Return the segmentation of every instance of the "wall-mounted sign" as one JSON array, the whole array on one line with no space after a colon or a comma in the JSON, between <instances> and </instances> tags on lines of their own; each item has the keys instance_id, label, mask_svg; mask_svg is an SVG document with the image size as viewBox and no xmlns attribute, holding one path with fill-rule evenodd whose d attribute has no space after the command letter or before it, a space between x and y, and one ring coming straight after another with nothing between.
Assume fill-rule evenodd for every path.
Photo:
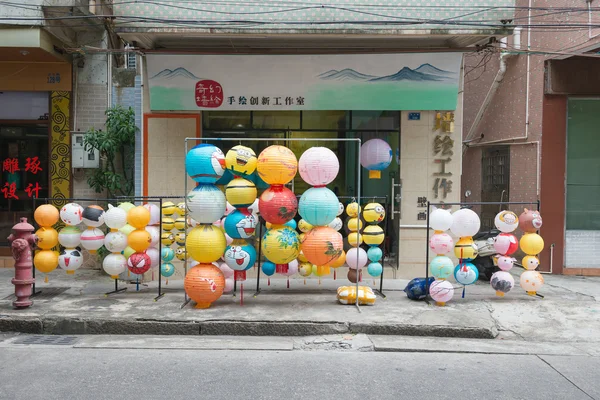
<instances>
[{"instance_id":1,"label":"wall-mounted sign","mask_svg":"<svg viewBox=\"0 0 600 400\"><path fill-rule=\"evenodd\" d=\"M462 55L457 53L425 54L304 55L146 55L151 109L191 111L206 110L435 110L440 109L455 110L457 100L460 65Z\"/></svg>"},{"instance_id":2,"label":"wall-mounted sign","mask_svg":"<svg viewBox=\"0 0 600 400\"><path fill-rule=\"evenodd\" d=\"M71 91L72 85L72 75L71 71L72 67L70 63L22 63L0 62L0 90L9 91Z\"/></svg>"}]
</instances>

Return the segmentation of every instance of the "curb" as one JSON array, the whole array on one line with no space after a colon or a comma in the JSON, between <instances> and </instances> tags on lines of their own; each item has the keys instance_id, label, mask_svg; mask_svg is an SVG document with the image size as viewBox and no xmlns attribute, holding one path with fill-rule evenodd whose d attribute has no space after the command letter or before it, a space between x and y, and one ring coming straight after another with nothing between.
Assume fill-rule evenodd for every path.
<instances>
[{"instance_id":1,"label":"curb","mask_svg":"<svg viewBox=\"0 0 600 400\"><path fill-rule=\"evenodd\" d=\"M237 321L233 320L219 321L172 321L162 320L88 319L69 317L22 317L0 316L0 332L16 332L20 333L62 335L69 334L109 334L120 335L133 334L156 335L257 336L306 336L340 334L348 333L353 334L418 336L461 338L494 339L498 334L496 327L463 327L420 325L376 324L335 322L280 321Z\"/></svg>"}]
</instances>

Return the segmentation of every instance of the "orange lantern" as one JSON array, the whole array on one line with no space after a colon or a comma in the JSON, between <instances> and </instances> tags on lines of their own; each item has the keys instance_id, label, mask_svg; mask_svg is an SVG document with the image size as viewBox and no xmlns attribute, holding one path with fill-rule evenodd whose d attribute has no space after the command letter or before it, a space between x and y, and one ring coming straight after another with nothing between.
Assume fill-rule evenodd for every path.
<instances>
[{"instance_id":1,"label":"orange lantern","mask_svg":"<svg viewBox=\"0 0 600 400\"><path fill-rule=\"evenodd\" d=\"M343 255L343 239L340 233L333 229L327 226L317 226L307 233L305 239L302 243L301 247L304 255L308 261L318 266L330 265Z\"/></svg>"},{"instance_id":2,"label":"orange lantern","mask_svg":"<svg viewBox=\"0 0 600 400\"><path fill-rule=\"evenodd\" d=\"M342 252L341 256L328 265L329 267L334 268L338 268L344 265L346 261L346 252L342 251Z\"/></svg>"},{"instance_id":3,"label":"orange lantern","mask_svg":"<svg viewBox=\"0 0 600 400\"><path fill-rule=\"evenodd\" d=\"M37 246L43 250L49 250L57 246L59 242L58 239L58 232L54 229L50 227L46 227L42 226L41 228L36 231L36 235L38 238Z\"/></svg>"},{"instance_id":4,"label":"orange lantern","mask_svg":"<svg viewBox=\"0 0 600 400\"><path fill-rule=\"evenodd\" d=\"M139 229L143 229L150 223L151 215L149 210L143 206L138 206L129 210L127 216L127 220L128 224L129 224L135 228Z\"/></svg>"},{"instance_id":5,"label":"orange lantern","mask_svg":"<svg viewBox=\"0 0 600 400\"><path fill-rule=\"evenodd\" d=\"M137 252L142 252L147 249L150 245L152 240L151 235L144 229L136 229L129 234L128 239L128 245Z\"/></svg>"},{"instance_id":6,"label":"orange lantern","mask_svg":"<svg viewBox=\"0 0 600 400\"><path fill-rule=\"evenodd\" d=\"M185 291L190 298L196 302L196 308L207 308L221 296L224 290L225 284L225 278L221 270L212 264L199 264L188 271L185 277L184 284Z\"/></svg>"},{"instance_id":7,"label":"orange lantern","mask_svg":"<svg viewBox=\"0 0 600 400\"><path fill-rule=\"evenodd\" d=\"M38 225L42 227L48 227L52 226L58 222L59 217L59 213L57 208L52 205L48 204L44 204L36 208L34 214L34 218Z\"/></svg>"}]
</instances>

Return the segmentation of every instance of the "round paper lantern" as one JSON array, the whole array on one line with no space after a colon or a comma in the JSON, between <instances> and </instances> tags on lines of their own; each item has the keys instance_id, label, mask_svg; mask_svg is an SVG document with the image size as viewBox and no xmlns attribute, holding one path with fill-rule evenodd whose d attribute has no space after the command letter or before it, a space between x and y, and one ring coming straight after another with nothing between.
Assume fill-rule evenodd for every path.
<instances>
[{"instance_id":1,"label":"round paper lantern","mask_svg":"<svg viewBox=\"0 0 600 400\"><path fill-rule=\"evenodd\" d=\"M37 207L34 213L34 218L36 222L39 226L46 227L50 227L57 223L59 218L59 212L57 208L50 204L44 204Z\"/></svg>"},{"instance_id":2,"label":"round paper lantern","mask_svg":"<svg viewBox=\"0 0 600 400\"><path fill-rule=\"evenodd\" d=\"M298 207L298 202L296 197L292 191L284 186L277 185L271 187L263 192L259 199L259 208L261 211L261 216L267 221L273 224L284 224L293 219L297 213Z\"/></svg>"},{"instance_id":3,"label":"round paper lantern","mask_svg":"<svg viewBox=\"0 0 600 400\"><path fill-rule=\"evenodd\" d=\"M436 280L430 285L429 290L431 298L440 306L443 306L449 301L453 298L454 293L454 289L452 285L449 281L443 280Z\"/></svg>"},{"instance_id":4,"label":"round paper lantern","mask_svg":"<svg viewBox=\"0 0 600 400\"><path fill-rule=\"evenodd\" d=\"M229 279L225 279L225 282L224 293L230 293L233 291L234 287L234 282L235 282L233 278L227 278Z\"/></svg>"},{"instance_id":5,"label":"round paper lantern","mask_svg":"<svg viewBox=\"0 0 600 400\"><path fill-rule=\"evenodd\" d=\"M526 291L528 295L533 296L540 290L544 283L544 279L541 273L537 271L527 270L521 274L520 279L520 284L522 288Z\"/></svg>"},{"instance_id":6,"label":"round paper lantern","mask_svg":"<svg viewBox=\"0 0 600 400\"><path fill-rule=\"evenodd\" d=\"M292 151L284 146L276 145L272 145L263 150L259 155L257 165L257 171L261 179L265 182L271 185L284 185L291 181L294 177L296 175L298 164L296 157Z\"/></svg>"},{"instance_id":7,"label":"round paper lantern","mask_svg":"<svg viewBox=\"0 0 600 400\"><path fill-rule=\"evenodd\" d=\"M172 276L175 272L175 268L173 264L169 262L163 262L160 267L160 273L163 277L167 278Z\"/></svg>"},{"instance_id":8,"label":"round paper lantern","mask_svg":"<svg viewBox=\"0 0 600 400\"><path fill-rule=\"evenodd\" d=\"M226 241L224 233L220 229L210 225L202 225L192 229L187 236L186 243L187 250L191 258L201 263L210 263L219 259L224 253L226 246Z\"/></svg>"},{"instance_id":9,"label":"round paper lantern","mask_svg":"<svg viewBox=\"0 0 600 400\"><path fill-rule=\"evenodd\" d=\"M466 260L472 260L477 257L478 253L478 248L474 241L471 237L461 237L457 242L454 248L454 252L455 256L459 259Z\"/></svg>"},{"instance_id":10,"label":"round paper lantern","mask_svg":"<svg viewBox=\"0 0 600 400\"><path fill-rule=\"evenodd\" d=\"M541 228L542 224L542 218L539 212L531 210L525 209L523 213L519 216L518 220L519 222L519 226L522 231L526 233L535 233Z\"/></svg>"},{"instance_id":11,"label":"round paper lantern","mask_svg":"<svg viewBox=\"0 0 600 400\"><path fill-rule=\"evenodd\" d=\"M67 274L74 274L76 270L80 268L83 264L84 258L79 248L73 248L69 249L63 249L59 255L58 259L58 263L61 269L65 270Z\"/></svg>"},{"instance_id":12,"label":"round paper lantern","mask_svg":"<svg viewBox=\"0 0 600 400\"><path fill-rule=\"evenodd\" d=\"M516 236L509 233L502 233L494 238L494 248L499 254L504 255L510 255L518 250L518 242Z\"/></svg>"},{"instance_id":13,"label":"round paper lantern","mask_svg":"<svg viewBox=\"0 0 600 400\"><path fill-rule=\"evenodd\" d=\"M105 213L103 208L97 205L90 205L85 208L82 214L82 218L84 223L88 226L95 227L99 227L104 224L104 215Z\"/></svg>"},{"instance_id":14,"label":"round paper lantern","mask_svg":"<svg viewBox=\"0 0 600 400\"><path fill-rule=\"evenodd\" d=\"M446 279L450 277L453 273L455 268L453 261L449 257L445 256L437 256L431 261L430 266L430 271L431 275L438 279Z\"/></svg>"},{"instance_id":15,"label":"round paper lantern","mask_svg":"<svg viewBox=\"0 0 600 400\"><path fill-rule=\"evenodd\" d=\"M225 194L228 202L235 207L246 207L251 205L257 198L257 190L255 184L244 178L234 178L226 187Z\"/></svg>"},{"instance_id":16,"label":"round paper lantern","mask_svg":"<svg viewBox=\"0 0 600 400\"><path fill-rule=\"evenodd\" d=\"M350 269L362 269L366 264L367 266L368 258L366 251L359 247L353 247L347 251L346 256L346 262Z\"/></svg>"},{"instance_id":17,"label":"round paper lantern","mask_svg":"<svg viewBox=\"0 0 600 400\"><path fill-rule=\"evenodd\" d=\"M128 224L126 224L126 225L119 229L119 231L123 233L128 236L129 234L135 230L136 229L132 226Z\"/></svg>"},{"instance_id":18,"label":"round paper lantern","mask_svg":"<svg viewBox=\"0 0 600 400\"><path fill-rule=\"evenodd\" d=\"M348 280L352 283L357 283L358 280L362 281L362 271L354 269L349 269L347 275Z\"/></svg>"},{"instance_id":19,"label":"round paper lantern","mask_svg":"<svg viewBox=\"0 0 600 400\"><path fill-rule=\"evenodd\" d=\"M119 253L124 250L128 244L128 240L127 236L123 233L119 231L114 231L107 233L104 239L104 245L107 250L113 253Z\"/></svg>"},{"instance_id":20,"label":"round paper lantern","mask_svg":"<svg viewBox=\"0 0 600 400\"><path fill-rule=\"evenodd\" d=\"M125 250L123 250L122 254L124 255L127 260L131 255L135 253L135 252L132 248L128 247L126 247Z\"/></svg>"},{"instance_id":21,"label":"round paper lantern","mask_svg":"<svg viewBox=\"0 0 600 400\"><path fill-rule=\"evenodd\" d=\"M507 256L499 256L498 259L497 263L499 268L503 271L508 271L513 268L514 262L515 260L511 257Z\"/></svg>"},{"instance_id":22,"label":"round paper lantern","mask_svg":"<svg viewBox=\"0 0 600 400\"><path fill-rule=\"evenodd\" d=\"M180 217L176 219L174 223L174 228L178 230L179 231L184 231L186 228L186 218L182 217Z\"/></svg>"},{"instance_id":23,"label":"round paper lantern","mask_svg":"<svg viewBox=\"0 0 600 400\"><path fill-rule=\"evenodd\" d=\"M135 205L130 202L122 202L124 203L119 203L118 208L120 208L126 212L127 213L130 209L135 207Z\"/></svg>"},{"instance_id":24,"label":"round paper lantern","mask_svg":"<svg viewBox=\"0 0 600 400\"><path fill-rule=\"evenodd\" d=\"M467 237L475 235L479 231L480 227L480 219L478 215L473 211L469 209L465 208L457 211L452 214L453 218L453 221L450 229L455 236L462 237Z\"/></svg>"},{"instance_id":25,"label":"round paper lantern","mask_svg":"<svg viewBox=\"0 0 600 400\"><path fill-rule=\"evenodd\" d=\"M180 246L185 246L186 240L186 235L184 232L180 232L175 235L175 242Z\"/></svg>"},{"instance_id":26,"label":"round paper lantern","mask_svg":"<svg viewBox=\"0 0 600 400\"><path fill-rule=\"evenodd\" d=\"M304 192L300 199L299 206L299 212L302 218L312 225L315 226L326 226L337 217L339 199L337 197L332 191L325 187L317 188L313 187Z\"/></svg>"},{"instance_id":27,"label":"round paper lantern","mask_svg":"<svg viewBox=\"0 0 600 400\"><path fill-rule=\"evenodd\" d=\"M311 275L313 269L313 265L309 262L304 262L300 263L298 268L298 272L301 276L306 277Z\"/></svg>"},{"instance_id":28,"label":"round paper lantern","mask_svg":"<svg viewBox=\"0 0 600 400\"><path fill-rule=\"evenodd\" d=\"M287 264L298 257L300 249L300 244L298 239L298 235L296 231L286 226L278 226L274 228L267 230L263 236L261 243L263 255L270 261L276 264Z\"/></svg>"},{"instance_id":29,"label":"round paper lantern","mask_svg":"<svg viewBox=\"0 0 600 400\"><path fill-rule=\"evenodd\" d=\"M529 255L535 255L540 254L544 247L544 242L541 236L536 233L528 233L523 235L520 241L520 246L523 252Z\"/></svg>"},{"instance_id":30,"label":"round paper lantern","mask_svg":"<svg viewBox=\"0 0 600 400\"><path fill-rule=\"evenodd\" d=\"M261 265L261 269L264 274L268 276L273 276L276 270L276 265L268 260Z\"/></svg>"},{"instance_id":31,"label":"round paper lantern","mask_svg":"<svg viewBox=\"0 0 600 400\"><path fill-rule=\"evenodd\" d=\"M369 225L364 229L362 233L364 236L364 241L367 245L372 246L378 246L382 244L385 237L383 229L377 225Z\"/></svg>"},{"instance_id":32,"label":"round paper lantern","mask_svg":"<svg viewBox=\"0 0 600 400\"><path fill-rule=\"evenodd\" d=\"M103 261L103 267L104 271L114 279L117 279L120 274L124 272L127 268L127 259L121 254L115 253L111 253L106 256Z\"/></svg>"},{"instance_id":33,"label":"round paper lantern","mask_svg":"<svg viewBox=\"0 0 600 400\"><path fill-rule=\"evenodd\" d=\"M338 268L342 266L346 263L346 254L343 250L341 256L332 262L326 265L332 268Z\"/></svg>"},{"instance_id":34,"label":"round paper lantern","mask_svg":"<svg viewBox=\"0 0 600 400\"><path fill-rule=\"evenodd\" d=\"M303 252L301 251L300 251L297 258L301 263L304 262L308 262L308 259L305 258L307 257L305 257ZM299 242L302 244L302 241Z\"/></svg>"},{"instance_id":35,"label":"round paper lantern","mask_svg":"<svg viewBox=\"0 0 600 400\"><path fill-rule=\"evenodd\" d=\"M250 175L255 171L257 164L257 158L255 152L251 148L240 145L236 145L227 152L225 159L226 163L226 168L231 171L232 171L233 175Z\"/></svg>"},{"instance_id":36,"label":"round paper lantern","mask_svg":"<svg viewBox=\"0 0 600 400\"><path fill-rule=\"evenodd\" d=\"M316 187L329 185L335 179L339 171L339 162L337 157L333 151L325 147L312 147L305 151L299 159L298 168L300 175L304 181L311 185Z\"/></svg>"},{"instance_id":37,"label":"round paper lantern","mask_svg":"<svg viewBox=\"0 0 600 400\"><path fill-rule=\"evenodd\" d=\"M92 254L101 247L103 246L105 237L104 233L100 229L96 228L92 228L90 227L81 233L80 240L81 238L81 246Z\"/></svg>"},{"instance_id":38,"label":"round paper lantern","mask_svg":"<svg viewBox=\"0 0 600 400\"><path fill-rule=\"evenodd\" d=\"M433 230L442 232L446 231L450 229L453 223L453 216L450 211L445 209L437 208L431 212L429 218L430 226Z\"/></svg>"},{"instance_id":39,"label":"round paper lantern","mask_svg":"<svg viewBox=\"0 0 600 400\"><path fill-rule=\"evenodd\" d=\"M184 280L184 289L186 293L192 300L196 302L196 308L207 308L221 296L223 292L225 284L225 278L220 269L211 264L199 264L188 271Z\"/></svg>"},{"instance_id":40,"label":"round paper lantern","mask_svg":"<svg viewBox=\"0 0 600 400\"><path fill-rule=\"evenodd\" d=\"M224 193L213 185L200 185L189 192L187 199L187 205L190 216L199 223L204 224L211 224L222 217L225 213L226 209L226 201ZM165 224L165 220L163 218L163 225Z\"/></svg>"},{"instance_id":41,"label":"round paper lantern","mask_svg":"<svg viewBox=\"0 0 600 400\"><path fill-rule=\"evenodd\" d=\"M127 216L127 223L137 229L143 229L149 224L151 216L149 210L142 206L138 206L129 210Z\"/></svg>"},{"instance_id":42,"label":"round paper lantern","mask_svg":"<svg viewBox=\"0 0 600 400\"><path fill-rule=\"evenodd\" d=\"M292 276L298 273L299 268L299 264L297 260L292 260L289 264L288 262L288 267L287 272L286 272L281 273L285 276Z\"/></svg>"},{"instance_id":43,"label":"round paper lantern","mask_svg":"<svg viewBox=\"0 0 600 400\"><path fill-rule=\"evenodd\" d=\"M58 234L58 240L61 245L66 248L76 248L80 243L80 239L81 231L75 226L66 226L62 228Z\"/></svg>"},{"instance_id":44,"label":"round paper lantern","mask_svg":"<svg viewBox=\"0 0 600 400\"><path fill-rule=\"evenodd\" d=\"M354 202L347 204L346 211L347 215L352 218L357 217L360 209L358 203Z\"/></svg>"},{"instance_id":45,"label":"round paper lantern","mask_svg":"<svg viewBox=\"0 0 600 400\"><path fill-rule=\"evenodd\" d=\"M163 245L167 246L171 246L173 244L174 240L174 236L172 233L168 232L163 232L161 235L161 240Z\"/></svg>"},{"instance_id":46,"label":"round paper lantern","mask_svg":"<svg viewBox=\"0 0 600 400\"><path fill-rule=\"evenodd\" d=\"M151 260L149 256L145 253L140 252L136 252L129 257L127 261L127 266L130 271L135 274L141 275L145 273L150 269L151 265Z\"/></svg>"},{"instance_id":47,"label":"round paper lantern","mask_svg":"<svg viewBox=\"0 0 600 400\"><path fill-rule=\"evenodd\" d=\"M348 228L349 231L354 232L361 230L363 227L363 222L358 219L359 218L354 217L349 219L347 224Z\"/></svg>"},{"instance_id":48,"label":"round paper lantern","mask_svg":"<svg viewBox=\"0 0 600 400\"><path fill-rule=\"evenodd\" d=\"M239 209L228 215L225 220L224 225L225 231L232 239L246 239L254 236L258 222L255 216L246 210L244 209Z\"/></svg>"},{"instance_id":49,"label":"round paper lantern","mask_svg":"<svg viewBox=\"0 0 600 400\"><path fill-rule=\"evenodd\" d=\"M495 218L495 224L496 228L502 232L506 233L510 233L516 230L519 224L519 220L516 214L510 211L504 210L497 214Z\"/></svg>"},{"instance_id":50,"label":"round paper lantern","mask_svg":"<svg viewBox=\"0 0 600 400\"><path fill-rule=\"evenodd\" d=\"M374 223L376 224L384 221L386 213L384 208L381 204L377 203L368 203L364 208L362 216L367 223Z\"/></svg>"},{"instance_id":51,"label":"round paper lantern","mask_svg":"<svg viewBox=\"0 0 600 400\"><path fill-rule=\"evenodd\" d=\"M168 217L164 217L162 222L162 226L161 227L163 231L168 232L172 231L174 229L174 225L175 221L172 218ZM136 229L134 228L132 227L132 229Z\"/></svg>"},{"instance_id":52,"label":"round paper lantern","mask_svg":"<svg viewBox=\"0 0 600 400\"><path fill-rule=\"evenodd\" d=\"M79 204L75 203L68 203L61 208L60 215L61 220L67 225L77 225L83 222L83 218L82 216L83 212L83 208Z\"/></svg>"},{"instance_id":53,"label":"round paper lantern","mask_svg":"<svg viewBox=\"0 0 600 400\"><path fill-rule=\"evenodd\" d=\"M37 230L35 234L38 238L37 247L44 250L49 250L53 248L58 245L58 232L54 228L48 227L42 227Z\"/></svg>"},{"instance_id":54,"label":"round paper lantern","mask_svg":"<svg viewBox=\"0 0 600 400\"><path fill-rule=\"evenodd\" d=\"M50 250L41 250L36 253L33 260L35 268L39 271L46 274L51 272L57 268L58 264L58 253L54 251Z\"/></svg>"},{"instance_id":55,"label":"round paper lantern","mask_svg":"<svg viewBox=\"0 0 600 400\"><path fill-rule=\"evenodd\" d=\"M176 211L177 209L175 205L175 204L170 201L168 201L162 203L162 211L163 215L169 217L173 215Z\"/></svg>"},{"instance_id":56,"label":"round paper lantern","mask_svg":"<svg viewBox=\"0 0 600 400\"><path fill-rule=\"evenodd\" d=\"M328 224L329 227L337 231L341 230L343 228L343 224L342 220L338 217L336 217L332 222Z\"/></svg>"},{"instance_id":57,"label":"round paper lantern","mask_svg":"<svg viewBox=\"0 0 600 400\"><path fill-rule=\"evenodd\" d=\"M186 215L186 211L185 202L180 202L176 204L175 214L176 214L180 216L184 216Z\"/></svg>"},{"instance_id":58,"label":"round paper lantern","mask_svg":"<svg viewBox=\"0 0 600 400\"><path fill-rule=\"evenodd\" d=\"M369 170L369 179L381 179L381 171L387 168L391 163L393 155L392 149L387 142L381 139L376 138L366 141L361 147L361 164L365 169Z\"/></svg>"},{"instance_id":59,"label":"round paper lantern","mask_svg":"<svg viewBox=\"0 0 600 400\"><path fill-rule=\"evenodd\" d=\"M378 247L370 247L367 251L367 255L369 260L373 262L378 262L382 259L383 255L383 251Z\"/></svg>"},{"instance_id":60,"label":"round paper lantern","mask_svg":"<svg viewBox=\"0 0 600 400\"><path fill-rule=\"evenodd\" d=\"M454 270L454 277L457 282L465 286L473 284L478 280L479 276L479 272L476 266L468 262L463 262L465 263L458 264Z\"/></svg>"},{"instance_id":61,"label":"round paper lantern","mask_svg":"<svg viewBox=\"0 0 600 400\"><path fill-rule=\"evenodd\" d=\"M296 230L297 226L296 220L292 219L291 220L285 223L284 225L290 227L292 229Z\"/></svg>"},{"instance_id":62,"label":"round paper lantern","mask_svg":"<svg viewBox=\"0 0 600 400\"><path fill-rule=\"evenodd\" d=\"M437 255L444 255L448 253L454 249L454 242L452 238L449 234L445 233L437 233L432 235L429 242L430 249Z\"/></svg>"},{"instance_id":63,"label":"round paper lantern","mask_svg":"<svg viewBox=\"0 0 600 400\"><path fill-rule=\"evenodd\" d=\"M150 247L154 247L158 246L160 240L161 232L159 227L158 226L154 226L148 225L145 229L150 235L151 236L151 240Z\"/></svg>"},{"instance_id":64,"label":"round paper lantern","mask_svg":"<svg viewBox=\"0 0 600 400\"><path fill-rule=\"evenodd\" d=\"M148 248L145 252L149 257L151 261L150 265L152 269L155 265L156 267L160 265L161 258L160 255L160 251L156 248L150 247L152 248Z\"/></svg>"},{"instance_id":65,"label":"round paper lantern","mask_svg":"<svg viewBox=\"0 0 600 400\"><path fill-rule=\"evenodd\" d=\"M135 250L137 252L142 252L149 247L152 240L150 234L146 230L142 229L137 229L129 234L128 239L128 246Z\"/></svg>"},{"instance_id":66,"label":"round paper lantern","mask_svg":"<svg viewBox=\"0 0 600 400\"><path fill-rule=\"evenodd\" d=\"M328 265L336 261L343 254L343 239L340 233L331 228L324 226L317 226L307 233L305 239L302 243L302 251L307 260L313 264L320 266Z\"/></svg>"},{"instance_id":67,"label":"round paper lantern","mask_svg":"<svg viewBox=\"0 0 600 400\"><path fill-rule=\"evenodd\" d=\"M503 271L496 271L492 276L490 282L491 287L496 291L496 295L502 297L507 293L513 288L515 283L513 276L509 272Z\"/></svg>"},{"instance_id":68,"label":"round paper lantern","mask_svg":"<svg viewBox=\"0 0 600 400\"><path fill-rule=\"evenodd\" d=\"M226 279L235 277L234 276L234 270L229 267L225 262L221 263L220 262L219 268L223 273Z\"/></svg>"},{"instance_id":69,"label":"round paper lantern","mask_svg":"<svg viewBox=\"0 0 600 400\"><path fill-rule=\"evenodd\" d=\"M370 262L367 268L367 272L373 277L377 277L381 275L383 271L383 267L381 263L377 262Z\"/></svg>"},{"instance_id":70,"label":"round paper lantern","mask_svg":"<svg viewBox=\"0 0 600 400\"><path fill-rule=\"evenodd\" d=\"M175 252L169 247L163 247L161 250L161 257L163 261L168 262L172 261L173 260L175 256Z\"/></svg>"},{"instance_id":71,"label":"round paper lantern","mask_svg":"<svg viewBox=\"0 0 600 400\"><path fill-rule=\"evenodd\" d=\"M347 239L349 244L353 247L357 247L363 244L363 235L358 232L352 232L348 235Z\"/></svg>"},{"instance_id":72,"label":"round paper lantern","mask_svg":"<svg viewBox=\"0 0 600 400\"><path fill-rule=\"evenodd\" d=\"M147 203L142 206L145 207L150 213L150 220L149 225L156 225L160 224L160 212L161 214L160 208L156 205L151 203ZM106 222L106 215L105 217L105 224ZM183 211L185 214L185 209ZM184 204L185 207L185 203L181 203Z\"/></svg>"},{"instance_id":73,"label":"round paper lantern","mask_svg":"<svg viewBox=\"0 0 600 400\"><path fill-rule=\"evenodd\" d=\"M178 247L175 252L175 255L178 260L183 261L185 260L187 252L185 247Z\"/></svg>"},{"instance_id":74,"label":"round paper lantern","mask_svg":"<svg viewBox=\"0 0 600 400\"><path fill-rule=\"evenodd\" d=\"M345 209L344 205L342 204L344 203L339 202L338 208L338 212L337 216L339 217L340 216L344 213Z\"/></svg>"},{"instance_id":75,"label":"round paper lantern","mask_svg":"<svg viewBox=\"0 0 600 400\"><path fill-rule=\"evenodd\" d=\"M529 256L524 257L522 261L522 263L523 267L527 270L533 270L537 269L540 263L539 259L536 257L532 255L527 255Z\"/></svg>"},{"instance_id":76,"label":"round paper lantern","mask_svg":"<svg viewBox=\"0 0 600 400\"><path fill-rule=\"evenodd\" d=\"M209 184L214 184L218 179L222 177L226 167L225 160L225 156L219 148L211 144L199 144L191 149L186 155L185 162L186 171L193 180L200 183Z\"/></svg>"},{"instance_id":77,"label":"round paper lantern","mask_svg":"<svg viewBox=\"0 0 600 400\"><path fill-rule=\"evenodd\" d=\"M313 227L313 225L312 225L305 220L303 219L301 219L298 224L298 228L301 232L306 233L312 229Z\"/></svg>"},{"instance_id":78,"label":"round paper lantern","mask_svg":"<svg viewBox=\"0 0 600 400\"><path fill-rule=\"evenodd\" d=\"M113 206L109 204L108 209L104 214L104 222L108 228L113 229L119 229L123 227L127 224L127 212L121 208L117 207L113 207Z\"/></svg>"}]
</instances>

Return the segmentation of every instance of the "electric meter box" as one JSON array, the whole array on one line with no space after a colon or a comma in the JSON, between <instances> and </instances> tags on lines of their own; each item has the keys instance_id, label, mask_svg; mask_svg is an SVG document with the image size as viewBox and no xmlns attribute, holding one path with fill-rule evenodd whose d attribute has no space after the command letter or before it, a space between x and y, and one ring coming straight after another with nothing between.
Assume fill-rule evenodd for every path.
<instances>
[{"instance_id":1,"label":"electric meter box","mask_svg":"<svg viewBox=\"0 0 600 400\"><path fill-rule=\"evenodd\" d=\"M72 132L71 142L72 144L72 168L99 168L99 153L97 150L93 150L87 153L84 148L84 137L85 133L77 132Z\"/></svg>"}]
</instances>

